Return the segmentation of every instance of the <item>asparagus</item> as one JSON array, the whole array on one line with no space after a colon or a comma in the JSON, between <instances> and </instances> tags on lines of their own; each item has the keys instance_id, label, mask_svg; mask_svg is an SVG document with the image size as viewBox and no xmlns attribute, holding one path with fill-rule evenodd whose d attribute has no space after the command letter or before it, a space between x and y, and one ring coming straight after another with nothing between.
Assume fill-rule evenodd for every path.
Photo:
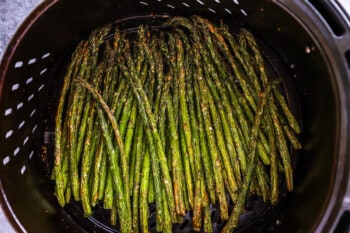
<instances>
[{"instance_id":1,"label":"asparagus","mask_svg":"<svg viewBox=\"0 0 350 233\"><path fill-rule=\"evenodd\" d=\"M177 55L176 60L176 68L178 76L178 81L179 103L179 122L180 126L179 127L181 131L183 131L185 142L182 146L186 147L187 153L189 158L190 166L191 170L194 171L194 155L192 141L192 137L190 125L190 121L186 99L186 92L185 83L186 71L183 64L184 60L184 53L182 41L177 37L175 37L175 45L177 49L176 52ZM190 204L193 208L193 200L191 204L191 201Z\"/></svg>"},{"instance_id":2,"label":"asparagus","mask_svg":"<svg viewBox=\"0 0 350 233\"><path fill-rule=\"evenodd\" d=\"M279 198L278 181L278 175L277 156L276 139L276 135L275 131L273 127L273 120L270 114L266 116L268 124L267 125L267 133L270 146L271 150L271 156L270 173L270 177L271 203L273 204L277 204ZM270 101L271 96L271 92L268 97Z\"/></svg>"},{"instance_id":3,"label":"asparagus","mask_svg":"<svg viewBox=\"0 0 350 233\"><path fill-rule=\"evenodd\" d=\"M214 102L212 96L209 95L211 94L205 93L203 90L204 94L204 99L205 97L209 107L209 108L213 124L213 131L215 132L216 140L223 164L225 175L228 181L227 189L229 189L232 200L236 199L237 184L233 169L231 163L230 157L229 155L224 137L222 133L224 130L228 131L227 126L228 128L227 124L224 123L225 121L220 121L220 116L225 120L225 113L224 113L221 105L219 103L218 106L219 110L217 110ZM224 129L221 127L226 126ZM220 113L216 112L219 111Z\"/></svg>"},{"instance_id":4,"label":"asparagus","mask_svg":"<svg viewBox=\"0 0 350 233\"><path fill-rule=\"evenodd\" d=\"M135 149L135 155L134 155L136 158L134 172L134 177L132 193L133 198L132 207L132 226L134 232L139 232L139 210L140 200L139 195L140 191L141 171L143 160L143 155L144 157L143 150L144 145L142 143L144 131L141 124L139 122L136 127L136 134Z\"/></svg>"},{"instance_id":5,"label":"asparagus","mask_svg":"<svg viewBox=\"0 0 350 233\"><path fill-rule=\"evenodd\" d=\"M71 103L68 113L69 118L68 122L69 132L68 136L69 138L69 145L71 165L71 176L72 190L73 196L75 200L79 200L79 175L77 162L80 158L80 150L75 145L78 140L78 135L77 126L81 123L80 121L82 116L83 104L77 104L83 102L85 98L85 91L78 86L73 85L73 92L72 96ZM97 64L99 48L103 42L105 37L110 30L111 25L107 25L107 26L99 28L93 31L93 32L88 40L88 46L83 54L83 59L80 70L77 77L83 77L87 80L91 81L90 79Z\"/></svg>"},{"instance_id":6,"label":"asparagus","mask_svg":"<svg viewBox=\"0 0 350 233\"><path fill-rule=\"evenodd\" d=\"M91 193L89 182L90 175L91 171L91 167L96 144L99 135L97 134L91 135L94 133L95 121L94 117L95 115L95 110L96 109L92 108L89 115L90 115L87 124L87 133L82 156L81 173L80 171L81 176L80 181L80 195L83 208L85 216L91 216L92 212L90 199Z\"/></svg>"},{"instance_id":7,"label":"asparagus","mask_svg":"<svg viewBox=\"0 0 350 233\"><path fill-rule=\"evenodd\" d=\"M264 200L276 204L278 200L279 173L283 171L288 189L293 190L293 171L288 147L289 143L296 149L300 149L301 145L297 137L300 132L300 128L290 110L285 99L267 75L263 58L251 33L243 29L236 39L225 25L217 27L206 19L195 16L189 19L178 17L171 18L163 25L167 28L151 31L144 27L138 29L138 39L133 42L129 36L115 28L113 43L103 41L110 30L110 25L94 31L88 39L80 43L74 54L64 81L56 117L55 160L52 176L56 181L55 191L59 204L63 206L70 201L71 196L76 200L81 200L85 216L91 215L93 206L101 199L105 208L111 209L111 224L120 226L121 232L148 232L148 203L156 203L156 231L172 232L172 224L181 222L187 210L193 212L193 231L213 232L210 214L210 206L218 202L222 220L229 220L223 232L230 232L238 226L238 216L242 213L247 195L252 194L262 195ZM228 199L232 200L234 205L233 212L229 215Z\"/></svg>"},{"instance_id":8,"label":"asparagus","mask_svg":"<svg viewBox=\"0 0 350 233\"><path fill-rule=\"evenodd\" d=\"M273 90L273 93L278 102L282 109L288 122L290 127L294 130L295 133L300 134L301 130L297 121L293 114L291 112L285 99L277 89L276 86ZM264 64L263 59L260 53L256 42L253 36L248 30L242 28L242 32L246 38L250 47L254 53L255 57L256 60L259 65L259 67L263 81L266 83L267 79L267 77L264 66L262 65Z\"/></svg>"},{"instance_id":9,"label":"asparagus","mask_svg":"<svg viewBox=\"0 0 350 233\"><path fill-rule=\"evenodd\" d=\"M188 82L187 88L188 96L188 102L190 113L191 127L193 138L193 140L195 159L196 178L195 197L197 197L195 200L195 204L198 215L196 228L200 228L200 215L201 209L199 205L200 199L198 198L199 194L199 190L203 193L205 192L204 171L202 168L203 158L207 165L206 169L207 169L206 183L208 184L208 189L212 198L212 202L215 203L214 184L213 178L211 175L209 161L205 158L208 158L208 152L207 147L204 136L202 117L197 118L197 112L200 113L200 103L198 102L199 90L196 88L194 88L196 80L195 79L195 63L192 58L193 56L192 48L190 42L190 38L188 38L183 30L177 29L176 31L180 36L183 41L185 47L186 55L186 70L189 71L187 76ZM201 196L202 202L204 202L203 195ZM199 187L199 182L201 183L201 187ZM201 180L199 181L198 176Z\"/></svg>"},{"instance_id":10,"label":"asparagus","mask_svg":"<svg viewBox=\"0 0 350 233\"><path fill-rule=\"evenodd\" d=\"M63 159L62 160L63 154L63 150L62 146L66 145L62 142L65 142L65 137L63 137L62 132L64 130L62 127L62 121L63 117L64 107L66 96L69 90L71 82L71 78L73 71L76 66L79 67L78 63L79 57L81 53L86 45L86 44L83 40L78 46L76 50L72 56L72 60L67 72L64 78L62 90L60 96L55 122L55 159L54 163L55 167L54 172L54 176L56 180L56 184L55 191L58 201L61 206L65 206L64 189L65 191L64 179L63 174L67 173L63 171L62 166L66 163L62 163Z\"/></svg>"},{"instance_id":11,"label":"asparagus","mask_svg":"<svg viewBox=\"0 0 350 233\"><path fill-rule=\"evenodd\" d=\"M108 168L109 168L107 155L104 150L103 150L102 154L101 163L101 170L100 168L99 173L98 192L98 200L102 200L104 196L105 189L108 175ZM104 147L105 147L105 145L104 141L102 141ZM104 149L104 148L100 148L102 149ZM104 139L100 139L102 140ZM94 199L93 200L94 202Z\"/></svg>"},{"instance_id":12,"label":"asparagus","mask_svg":"<svg viewBox=\"0 0 350 233\"><path fill-rule=\"evenodd\" d=\"M277 146L279 150L280 153L279 153L282 159L284 170L287 186L287 190L292 191L294 186L293 183L293 170L291 164L288 148L287 143L284 136L282 127L278 118L277 117L277 111L276 107L272 102L269 106L269 110L270 110L273 123L276 133L277 138L279 139L277 142Z\"/></svg>"},{"instance_id":13,"label":"asparagus","mask_svg":"<svg viewBox=\"0 0 350 233\"><path fill-rule=\"evenodd\" d=\"M192 62L189 59L185 61L185 68L188 72L187 78L188 82L186 89L189 115L190 121L190 126L192 137L192 141L194 157L194 163L195 185L193 213L193 229L196 231L200 231L202 224L202 218L203 194L202 196L204 185L204 181L203 176L201 156L200 149L200 140L198 126L198 121L196 116L195 99L194 92L192 87L193 77L193 68L190 63ZM192 56L192 52L191 54L188 49L187 52L190 53L186 56Z\"/></svg>"},{"instance_id":14,"label":"asparagus","mask_svg":"<svg viewBox=\"0 0 350 233\"><path fill-rule=\"evenodd\" d=\"M262 116L265 110L265 106L267 101L267 97L271 89L271 85L268 85L260 96L260 102L256 113L255 120L253 127L252 127L249 141L250 143L250 148L248 156L249 161L243 183L240 192L239 192L237 201L230 216L230 217L223 230L224 233L229 233L233 231L237 227L238 223L239 217L243 212L246 198L249 187L251 182L251 178L256 164L255 162L257 157L256 155L256 151L257 139L261 121Z\"/></svg>"},{"instance_id":15,"label":"asparagus","mask_svg":"<svg viewBox=\"0 0 350 233\"><path fill-rule=\"evenodd\" d=\"M183 182L183 175L182 170L183 170L180 151L179 144L179 140L178 133L176 127L175 118L174 120L175 115L172 101L169 96L165 95L164 98L166 99L167 111L167 116L169 120L169 128L170 148L172 156L172 167L173 179L176 179L176 183L174 180L174 190L176 210L177 214L185 216L185 212L184 199L182 190Z\"/></svg>"},{"instance_id":16,"label":"asparagus","mask_svg":"<svg viewBox=\"0 0 350 233\"><path fill-rule=\"evenodd\" d=\"M131 225L130 206L130 201L129 201L122 184L127 187L128 182L128 173L124 174L122 171L122 178L121 176L119 166L116 162L118 161L117 155L115 150L112 145L112 143L107 127L107 122L106 122L101 109L98 109L98 115L101 122L101 126L104 138L105 138L107 149L109 156L110 169L113 175L113 182L114 188L117 193L117 197L118 201L117 204L120 217L121 228L122 232L130 232ZM80 85L84 86L93 96L98 102L104 110L107 115L109 120L112 125L116 141L117 141L119 148L120 156L121 154L122 170L124 171L125 167L123 170L124 164L127 168L128 166L125 161L125 156L124 145L121 139L119 128L113 115L111 111L101 95L88 83L84 80L80 78L76 78Z\"/></svg>"},{"instance_id":17,"label":"asparagus","mask_svg":"<svg viewBox=\"0 0 350 233\"><path fill-rule=\"evenodd\" d=\"M117 207L115 204L112 206L110 218L110 222L112 226L116 226L117 222Z\"/></svg>"},{"instance_id":18,"label":"asparagus","mask_svg":"<svg viewBox=\"0 0 350 233\"><path fill-rule=\"evenodd\" d=\"M111 209L113 208L114 200L115 202L114 198L113 181L112 172L109 168L107 172L106 185L104 191L104 195L103 204L105 205L103 205L105 209Z\"/></svg>"},{"instance_id":19,"label":"asparagus","mask_svg":"<svg viewBox=\"0 0 350 233\"><path fill-rule=\"evenodd\" d=\"M152 160L152 168L155 187L155 191L159 194L161 193L160 169L162 173L163 185L165 186L167 195L168 195L170 206L170 212L174 214L174 198L171 180L166 158L159 135L155 119L151 109L150 103L147 96L141 86L140 81L135 70L135 66L132 60L128 50L127 49L126 54L127 63L130 73L128 81L133 90L134 94L137 99L140 113L142 117L143 121L147 127L146 133L148 142L150 147L150 153ZM159 211L157 211L159 220L160 223L161 210L162 206L161 195L157 195L156 196L156 200L157 206ZM128 49L128 46L125 47Z\"/></svg>"},{"instance_id":20,"label":"asparagus","mask_svg":"<svg viewBox=\"0 0 350 233\"><path fill-rule=\"evenodd\" d=\"M225 34L225 30L222 37L219 35L217 35L218 29L211 23L204 19L199 17L195 17L195 21L199 23L200 27L204 27L203 31L205 40L208 41L207 46L215 65L217 66L222 77L220 78L227 78L227 72L226 74L223 67L222 67L224 63L218 54L215 47L213 43L214 38L212 38L207 31L209 28L214 37L223 39L224 35L228 39L229 43L233 49L234 53L239 61L243 62L241 56L236 51L237 49L231 34ZM258 141L259 156L267 166L270 162L268 156L267 156L269 149L265 135L260 131L259 134L259 138L262 142ZM238 79L241 77L248 82L249 80L247 77L241 70L237 65L236 69L234 68L235 73ZM250 110L249 105L243 103L243 107L247 116L250 121L253 121L253 115ZM212 72L215 78L213 79L216 81L216 85L221 86L218 83L219 78L217 76L215 72ZM252 83L247 83L248 88L250 85L255 87L259 83L254 82ZM226 50L226 55L234 59L233 55L230 55ZM260 93L260 86L258 86L255 92ZM256 100L256 95L252 92L252 98ZM247 123L241 123L242 127L246 127ZM228 49L225 43L222 49ZM223 44L225 41L219 41L218 44ZM212 62L207 62L210 68ZM246 66L243 67L250 71L250 69ZM243 132L247 132L250 130L244 129ZM247 134L245 134L245 138L249 138ZM232 89L228 85L228 90ZM243 114L239 114L238 116L243 116ZM231 82L234 79L230 78ZM214 68L211 68L212 71Z\"/></svg>"},{"instance_id":21,"label":"asparagus","mask_svg":"<svg viewBox=\"0 0 350 233\"><path fill-rule=\"evenodd\" d=\"M185 177L186 190L185 190L187 198L186 199L190 208L192 208L194 203L193 176L192 172L190 159L188 155L188 151L186 145L186 137L183 130L179 130L179 138L180 148L182 156L182 161L184 169ZM168 59L171 61L170 65L172 68L175 77L179 77L179 70L176 65L177 58L175 48L176 45L175 38L172 34L169 34L169 52ZM173 111L176 115L179 111L179 102L180 97L179 96L179 90L178 85L179 86L178 80L174 78L173 80L173 105L170 110L174 109ZM173 119L175 120L174 124L179 128L180 120L179 122L180 116L178 115Z\"/></svg>"},{"instance_id":22,"label":"asparagus","mask_svg":"<svg viewBox=\"0 0 350 233\"><path fill-rule=\"evenodd\" d=\"M148 199L147 197L150 183L149 182L150 178L151 162L150 155L148 151L147 147L144 153L144 156L142 168L141 184L140 189L140 204L139 202L140 208L140 227L142 232L148 232L148 227L149 229L148 222L149 213L148 208Z\"/></svg>"},{"instance_id":23,"label":"asparagus","mask_svg":"<svg viewBox=\"0 0 350 233\"><path fill-rule=\"evenodd\" d=\"M125 185L128 183L123 182L121 172L118 164L116 164L117 159L115 150L112 145L112 141L111 137L108 132L106 119L105 121L102 110L98 108L98 116L100 120L101 129L102 129L103 136L106 142L106 144L110 166L111 173L113 176L113 186L116 193L116 201L118 213L120 221L121 228L121 232L131 232L131 213L130 209L129 198L124 194L123 184Z\"/></svg>"}]
</instances>

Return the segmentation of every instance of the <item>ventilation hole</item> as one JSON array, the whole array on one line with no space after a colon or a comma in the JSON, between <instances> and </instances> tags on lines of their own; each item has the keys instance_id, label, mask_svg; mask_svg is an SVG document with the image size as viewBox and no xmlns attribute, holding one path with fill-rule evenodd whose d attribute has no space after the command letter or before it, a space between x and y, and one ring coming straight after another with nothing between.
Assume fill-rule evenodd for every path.
<instances>
[{"instance_id":1,"label":"ventilation hole","mask_svg":"<svg viewBox=\"0 0 350 233\"><path fill-rule=\"evenodd\" d=\"M175 9L175 6L168 4L167 5L168 7L174 9Z\"/></svg>"},{"instance_id":2,"label":"ventilation hole","mask_svg":"<svg viewBox=\"0 0 350 233\"><path fill-rule=\"evenodd\" d=\"M23 175L26 170L26 166L24 165L23 165L20 171L21 175Z\"/></svg>"},{"instance_id":3,"label":"ventilation hole","mask_svg":"<svg viewBox=\"0 0 350 233\"><path fill-rule=\"evenodd\" d=\"M151 222L149 226L151 229L156 227L156 222Z\"/></svg>"},{"instance_id":4,"label":"ventilation hole","mask_svg":"<svg viewBox=\"0 0 350 233\"><path fill-rule=\"evenodd\" d=\"M211 214L211 218L212 222L215 222L217 219L217 214L216 210L212 210Z\"/></svg>"},{"instance_id":5,"label":"ventilation hole","mask_svg":"<svg viewBox=\"0 0 350 233\"><path fill-rule=\"evenodd\" d=\"M34 94L32 94L28 97L27 101L28 99L28 102L32 100L34 98Z\"/></svg>"},{"instance_id":6,"label":"ventilation hole","mask_svg":"<svg viewBox=\"0 0 350 233\"><path fill-rule=\"evenodd\" d=\"M184 221L179 227L180 230L184 230L189 223L189 221L190 220L186 219Z\"/></svg>"},{"instance_id":7,"label":"ventilation hole","mask_svg":"<svg viewBox=\"0 0 350 233\"><path fill-rule=\"evenodd\" d=\"M239 5L239 1L237 0L233 0L233 2L237 5Z\"/></svg>"},{"instance_id":8,"label":"ventilation hole","mask_svg":"<svg viewBox=\"0 0 350 233\"><path fill-rule=\"evenodd\" d=\"M21 103L18 103L16 109L17 107L17 110L23 107L24 103L23 105L23 102L19 102Z\"/></svg>"},{"instance_id":9,"label":"ventilation hole","mask_svg":"<svg viewBox=\"0 0 350 233\"><path fill-rule=\"evenodd\" d=\"M34 155L34 151L31 151L28 157L30 158L28 159L32 159L33 155Z\"/></svg>"},{"instance_id":10,"label":"ventilation hole","mask_svg":"<svg viewBox=\"0 0 350 233\"><path fill-rule=\"evenodd\" d=\"M47 68L44 68L44 69L40 71L40 75L44 74L47 70Z\"/></svg>"},{"instance_id":11,"label":"ventilation hole","mask_svg":"<svg viewBox=\"0 0 350 233\"><path fill-rule=\"evenodd\" d=\"M21 123L20 121L20 125L19 123L18 129L20 129L24 126L25 122L24 119Z\"/></svg>"},{"instance_id":12,"label":"ventilation hole","mask_svg":"<svg viewBox=\"0 0 350 233\"><path fill-rule=\"evenodd\" d=\"M211 8L209 8L207 9L213 13L216 13L216 11Z\"/></svg>"},{"instance_id":13,"label":"ventilation hole","mask_svg":"<svg viewBox=\"0 0 350 233\"><path fill-rule=\"evenodd\" d=\"M6 108L4 115L7 116L11 114L12 112L12 108L8 108L7 110Z\"/></svg>"},{"instance_id":14,"label":"ventilation hole","mask_svg":"<svg viewBox=\"0 0 350 233\"><path fill-rule=\"evenodd\" d=\"M20 149L18 146L13 152L14 157L15 156L19 153Z\"/></svg>"},{"instance_id":15,"label":"ventilation hole","mask_svg":"<svg viewBox=\"0 0 350 233\"><path fill-rule=\"evenodd\" d=\"M36 58L33 58L28 61L28 65L33 64L36 62Z\"/></svg>"},{"instance_id":16,"label":"ventilation hole","mask_svg":"<svg viewBox=\"0 0 350 233\"><path fill-rule=\"evenodd\" d=\"M17 83L12 85L12 89L10 90L14 91L18 89L19 88L19 84Z\"/></svg>"},{"instance_id":17,"label":"ventilation hole","mask_svg":"<svg viewBox=\"0 0 350 233\"><path fill-rule=\"evenodd\" d=\"M6 139L12 136L13 132L13 130L9 130L6 134L5 137Z\"/></svg>"},{"instance_id":18,"label":"ventilation hole","mask_svg":"<svg viewBox=\"0 0 350 233\"><path fill-rule=\"evenodd\" d=\"M28 136L24 139L23 144L23 146L28 142L29 138Z\"/></svg>"},{"instance_id":19,"label":"ventilation hole","mask_svg":"<svg viewBox=\"0 0 350 233\"><path fill-rule=\"evenodd\" d=\"M26 85L27 85L33 81L33 77L31 77L26 80Z\"/></svg>"},{"instance_id":20,"label":"ventilation hole","mask_svg":"<svg viewBox=\"0 0 350 233\"><path fill-rule=\"evenodd\" d=\"M33 133L36 131L37 127L37 125L35 125L32 130L32 134Z\"/></svg>"},{"instance_id":21,"label":"ventilation hole","mask_svg":"<svg viewBox=\"0 0 350 233\"><path fill-rule=\"evenodd\" d=\"M340 218L338 222L335 230L334 233L349 232L350 230L350 211L345 211Z\"/></svg>"},{"instance_id":22,"label":"ventilation hole","mask_svg":"<svg viewBox=\"0 0 350 233\"><path fill-rule=\"evenodd\" d=\"M220 226L224 223L223 222L221 218L218 218L217 222L216 222L218 226Z\"/></svg>"},{"instance_id":23,"label":"ventilation hole","mask_svg":"<svg viewBox=\"0 0 350 233\"><path fill-rule=\"evenodd\" d=\"M247 16L248 15L246 11L244 9L240 9L241 13L245 16Z\"/></svg>"},{"instance_id":24,"label":"ventilation hole","mask_svg":"<svg viewBox=\"0 0 350 233\"><path fill-rule=\"evenodd\" d=\"M43 84L38 88L38 92L39 92L43 89L45 85Z\"/></svg>"},{"instance_id":25,"label":"ventilation hole","mask_svg":"<svg viewBox=\"0 0 350 233\"><path fill-rule=\"evenodd\" d=\"M151 206L150 204L149 211L149 212L154 214L156 210L156 206L153 204Z\"/></svg>"},{"instance_id":26,"label":"ventilation hole","mask_svg":"<svg viewBox=\"0 0 350 233\"><path fill-rule=\"evenodd\" d=\"M31 118L35 113L36 111L36 109L33 109L33 110L30 115Z\"/></svg>"},{"instance_id":27,"label":"ventilation hole","mask_svg":"<svg viewBox=\"0 0 350 233\"><path fill-rule=\"evenodd\" d=\"M142 1L138 2L143 5L149 6L147 5L150 5L146 2Z\"/></svg>"},{"instance_id":28,"label":"ventilation hole","mask_svg":"<svg viewBox=\"0 0 350 233\"><path fill-rule=\"evenodd\" d=\"M348 69L350 69L350 50L347 50L345 53L345 57L348 65Z\"/></svg>"},{"instance_id":29,"label":"ventilation hole","mask_svg":"<svg viewBox=\"0 0 350 233\"><path fill-rule=\"evenodd\" d=\"M6 156L3 160L3 165L7 165L10 161L10 157L8 156Z\"/></svg>"},{"instance_id":30,"label":"ventilation hole","mask_svg":"<svg viewBox=\"0 0 350 233\"><path fill-rule=\"evenodd\" d=\"M199 4L204 5L204 2L200 0L196 0Z\"/></svg>"},{"instance_id":31,"label":"ventilation hole","mask_svg":"<svg viewBox=\"0 0 350 233\"><path fill-rule=\"evenodd\" d=\"M228 9L226 8L224 9L227 13L232 14L232 12Z\"/></svg>"},{"instance_id":32,"label":"ventilation hole","mask_svg":"<svg viewBox=\"0 0 350 233\"><path fill-rule=\"evenodd\" d=\"M19 68L23 66L23 61L17 61L14 66L14 68Z\"/></svg>"},{"instance_id":33,"label":"ventilation hole","mask_svg":"<svg viewBox=\"0 0 350 233\"><path fill-rule=\"evenodd\" d=\"M47 53L43 54L44 55L40 58L44 59L50 56L50 53Z\"/></svg>"},{"instance_id":34,"label":"ventilation hole","mask_svg":"<svg viewBox=\"0 0 350 233\"><path fill-rule=\"evenodd\" d=\"M327 23L328 25L336 36L340 36L344 34L346 30L345 29L344 25L342 24L340 19L338 19L337 14L338 16L338 11L336 14L324 1L314 0L309 0L309 1L316 9L321 15Z\"/></svg>"},{"instance_id":35,"label":"ventilation hole","mask_svg":"<svg viewBox=\"0 0 350 233\"><path fill-rule=\"evenodd\" d=\"M182 4L187 7L190 7L190 5L184 2Z\"/></svg>"}]
</instances>

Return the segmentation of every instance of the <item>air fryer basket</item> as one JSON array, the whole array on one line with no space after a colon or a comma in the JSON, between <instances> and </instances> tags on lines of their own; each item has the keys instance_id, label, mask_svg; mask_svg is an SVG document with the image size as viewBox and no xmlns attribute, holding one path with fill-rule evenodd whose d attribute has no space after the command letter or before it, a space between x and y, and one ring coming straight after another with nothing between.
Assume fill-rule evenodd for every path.
<instances>
[{"instance_id":1,"label":"air fryer basket","mask_svg":"<svg viewBox=\"0 0 350 233\"><path fill-rule=\"evenodd\" d=\"M339 220L348 218L350 207L345 198L350 196L348 188L350 153L348 116L350 108L349 63L350 35L343 22L335 10L337 6L327 2L320 4L316 1L278 0L181 0L103 0L74 0L49 0L41 4L22 25L9 45L0 66L0 174L1 206L16 231L29 232L70 232L103 231L97 219L81 220L79 207L73 205L65 209L58 207L49 179L50 168L47 160L52 151L53 128L55 111L54 94L58 92L64 68L74 47L80 39L85 38L93 28L108 23L131 18L133 23L143 23L145 18L156 16L190 15L195 14L203 16L217 22L222 19L229 26L240 25L252 31L267 48L265 55L270 61L272 67L281 67L276 74L287 78L283 84L291 89L286 92L289 103L294 103L294 111L299 114L303 128L302 140L303 146L296 171L296 190L282 199L282 204L278 208L279 212L267 211L272 215L260 216L261 224L255 223L254 231L279 232L333 232ZM177 232L191 232L187 227Z\"/></svg>"}]
</instances>

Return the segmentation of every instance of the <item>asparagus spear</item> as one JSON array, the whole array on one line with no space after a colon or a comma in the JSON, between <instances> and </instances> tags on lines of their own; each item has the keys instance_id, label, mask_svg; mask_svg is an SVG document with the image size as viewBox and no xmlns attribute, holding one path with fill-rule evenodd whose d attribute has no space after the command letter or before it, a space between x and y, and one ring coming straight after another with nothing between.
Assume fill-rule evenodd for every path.
<instances>
[{"instance_id":1,"label":"asparagus spear","mask_svg":"<svg viewBox=\"0 0 350 233\"><path fill-rule=\"evenodd\" d=\"M79 175L77 161L81 160L80 159L80 150L76 146L78 139L78 126L81 122L82 112L84 103L82 104L85 98L85 90L80 88L80 86L73 85L72 89L74 94L71 95L70 106L68 113L69 118L68 122L69 134L68 133L69 141L69 146L71 165L71 176L72 190L73 196L75 200L79 200ZM111 25L107 25L107 26L96 29L90 36L88 40L88 46L83 54L83 59L80 70L77 77L83 77L88 80L90 80L97 63L99 48L104 41L104 38L110 30Z\"/></svg>"},{"instance_id":2,"label":"asparagus spear","mask_svg":"<svg viewBox=\"0 0 350 233\"><path fill-rule=\"evenodd\" d=\"M169 206L170 212L174 217L175 209L175 205L172 185L167 161L162 145L157 128L156 122L153 114L151 108L150 103L142 87L138 78L135 70L135 66L132 60L128 50L126 52L126 58L128 66L130 70L130 75L128 81L131 86L139 104L139 110L141 114L143 121L147 127L147 137L150 147L150 152L152 160L152 169L154 174L153 177L154 179L156 192L159 194L161 193L161 184L159 179L162 178L169 201ZM162 206L161 201L161 194L159 202L156 201L159 208ZM162 176L160 177L160 173L158 166L161 168Z\"/></svg>"},{"instance_id":3,"label":"asparagus spear","mask_svg":"<svg viewBox=\"0 0 350 233\"><path fill-rule=\"evenodd\" d=\"M216 187L216 191L220 205L220 211L222 219L224 220L228 219L228 209L227 202L225 194L225 190L223 182L223 171L221 162L219 156L217 145L216 145L214 132L212 130L212 125L208 108L208 104L205 100L201 100L201 110L206 132L210 154L213 168ZM207 89L204 83L203 74L200 56L199 52L199 48L195 47L194 52L195 60L197 68L197 80L199 87L201 95L206 95Z\"/></svg>"},{"instance_id":4,"label":"asparagus spear","mask_svg":"<svg viewBox=\"0 0 350 233\"><path fill-rule=\"evenodd\" d=\"M301 130L297 121L293 114L291 112L285 99L277 89L276 86L273 90L273 93L278 102L282 109L288 122L290 127L294 130L295 133L300 134ZM254 53L255 57L256 60L259 65L260 72L261 72L262 79L265 84L267 80L267 76L263 65L264 64L263 59L260 53L256 42L253 36L248 30L242 28L242 32L245 36L247 40L250 47Z\"/></svg>"},{"instance_id":5,"label":"asparagus spear","mask_svg":"<svg viewBox=\"0 0 350 233\"><path fill-rule=\"evenodd\" d=\"M119 165L117 163L118 160L117 155L110 137L102 110L99 107L98 111L98 115L101 122L101 127L106 143L107 149L109 156L110 169L113 175L113 182L115 191L117 192L118 200L117 204L118 208L118 212L120 216L121 230L124 232L130 232L131 225L130 204L129 196L126 196L125 190L124 186L128 186L128 173L126 174L123 173L121 178ZM76 78L80 85L84 86L93 96L98 102L104 110L107 115L109 120L112 125L116 141L117 141L121 158L122 166L123 169L124 165L128 167L125 160L125 154L124 145L121 139L119 128L113 115L110 109L103 99L103 98L89 83L84 80L80 78ZM128 168L126 172L129 172Z\"/></svg>"},{"instance_id":6,"label":"asparagus spear","mask_svg":"<svg viewBox=\"0 0 350 233\"><path fill-rule=\"evenodd\" d=\"M139 196L140 192L141 170L143 162L143 158L144 154L143 154L145 146L142 144L144 131L142 127L141 123L138 123L136 127L136 136L135 147L136 147L134 156L136 157L134 173L134 178L132 193L133 198L132 211L132 221L133 231L135 232L139 232L139 214L140 198Z\"/></svg>"},{"instance_id":7,"label":"asparagus spear","mask_svg":"<svg viewBox=\"0 0 350 233\"><path fill-rule=\"evenodd\" d=\"M73 54L71 63L69 67L66 75L64 78L63 85L59 101L58 108L56 115L55 124L55 159L54 163L55 167L54 171L55 175L54 176L56 180L56 184L55 191L58 201L61 206L64 206L66 202L64 196L65 184L64 180L66 179L63 173L65 169L61 168L63 159L64 148L61 147L64 146L63 142L66 142L68 144L62 137L63 127L62 123L63 117L63 113L65 102L66 97L71 85L72 74L73 74L75 69L80 66L81 54L85 49L87 43L83 41L78 46L76 50Z\"/></svg>"},{"instance_id":8,"label":"asparagus spear","mask_svg":"<svg viewBox=\"0 0 350 233\"><path fill-rule=\"evenodd\" d=\"M255 121L251 131L250 140L250 148L248 157L249 159L246 172L242 186L239 193L237 201L230 216L230 217L223 230L223 233L229 233L233 231L237 227L238 223L239 217L243 212L245 203L251 180L254 169L256 165L255 161L257 157L256 152L257 139L261 121L262 116L265 110L265 106L267 101L267 97L269 93L271 88L271 84L268 84L264 91L260 96L260 101L257 112L256 111Z\"/></svg>"},{"instance_id":9,"label":"asparagus spear","mask_svg":"<svg viewBox=\"0 0 350 233\"><path fill-rule=\"evenodd\" d=\"M212 232L209 208L209 200L213 203L219 202L222 220L228 219L227 190L235 202L234 209L225 228L226 232L233 230L237 225L248 192L263 195L265 202L270 196L272 204L278 202L278 166L283 166L289 190L293 188L292 171L287 139L296 149L301 147L296 135L300 130L291 116L286 102L274 84L269 83L264 66L264 62L252 35L243 30L237 42L224 25L219 29L207 20L196 16L190 20L175 16L164 25L174 27L165 33L154 34L151 40L151 32L139 27L138 41L133 43L116 29L113 49L107 41L102 53L99 48L104 39L102 31L93 33L88 42L82 43L77 51L65 80L56 120L56 137L67 135L67 139L56 138L55 165L52 176L56 181L56 194L62 207L72 196L77 200L81 198L86 215L91 214L91 207L104 197L106 207L112 210L111 223L116 224L116 212L123 232L139 231L148 232L148 202L157 202L157 230L170 232L172 223L178 222L187 210L193 210L193 230ZM99 140L97 130L91 130L93 123L86 120L95 116L95 109L104 140ZM107 116L114 133L113 141L105 116ZM63 108L67 104L68 116L63 120ZM76 104L83 99L85 108ZM69 81L75 77L76 82L72 86ZM139 113L142 123L136 122ZM264 170L269 163L269 174ZM78 130L71 127L75 124L79 125ZM140 145L143 139L147 140L145 145ZM132 209L130 203L130 195L132 195ZM69 93L68 103L64 103ZM200 42L207 40L205 46ZM81 173L77 172L80 165ZM278 112L277 106L283 113ZM165 150L169 146L169 153Z\"/></svg>"},{"instance_id":10,"label":"asparagus spear","mask_svg":"<svg viewBox=\"0 0 350 233\"><path fill-rule=\"evenodd\" d=\"M81 162L81 170L80 175L81 173L80 184L80 195L84 213L85 216L90 216L92 213L92 206L90 200L91 192L89 182L91 171L91 167L96 145L96 141L98 141L99 134L95 133L93 136L92 133L94 133L95 121L95 109L92 107L89 118L87 122L87 133L83 152Z\"/></svg>"},{"instance_id":11,"label":"asparagus spear","mask_svg":"<svg viewBox=\"0 0 350 233\"><path fill-rule=\"evenodd\" d=\"M148 150L147 146L145 149L143 162L142 167L141 185L140 188L140 203L139 201L140 209L140 227L142 232L148 232L149 227L148 226L149 213L148 206L148 196L147 198L150 183L149 182L150 178L151 162L150 155L148 151Z\"/></svg>"}]
</instances>

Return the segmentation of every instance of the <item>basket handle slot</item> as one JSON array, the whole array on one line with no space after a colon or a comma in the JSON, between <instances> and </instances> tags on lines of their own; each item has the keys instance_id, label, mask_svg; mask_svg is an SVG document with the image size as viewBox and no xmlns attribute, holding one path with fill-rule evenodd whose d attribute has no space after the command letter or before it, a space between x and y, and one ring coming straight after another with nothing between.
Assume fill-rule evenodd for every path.
<instances>
[{"instance_id":1,"label":"basket handle slot","mask_svg":"<svg viewBox=\"0 0 350 233\"><path fill-rule=\"evenodd\" d=\"M324 20L335 35L339 37L345 34L346 30L342 22L338 17L338 15L339 15L335 9L330 6L329 2L322 0L309 0L310 4L314 7L323 18Z\"/></svg>"}]
</instances>

